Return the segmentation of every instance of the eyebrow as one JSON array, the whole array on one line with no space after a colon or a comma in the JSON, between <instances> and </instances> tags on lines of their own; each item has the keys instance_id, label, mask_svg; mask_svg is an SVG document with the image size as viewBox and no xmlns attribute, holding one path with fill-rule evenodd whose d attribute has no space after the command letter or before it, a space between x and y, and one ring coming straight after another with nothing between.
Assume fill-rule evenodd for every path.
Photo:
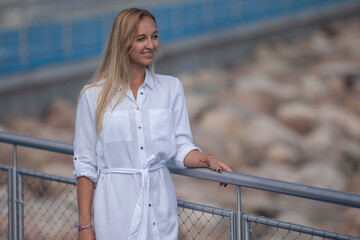
<instances>
[{"instance_id":1,"label":"eyebrow","mask_svg":"<svg viewBox=\"0 0 360 240\"><path fill-rule=\"evenodd\" d=\"M140 34L135 37L138 37L147 36L145 35L147 34ZM158 33L157 29L156 31L154 31L151 35L157 34Z\"/></svg>"}]
</instances>

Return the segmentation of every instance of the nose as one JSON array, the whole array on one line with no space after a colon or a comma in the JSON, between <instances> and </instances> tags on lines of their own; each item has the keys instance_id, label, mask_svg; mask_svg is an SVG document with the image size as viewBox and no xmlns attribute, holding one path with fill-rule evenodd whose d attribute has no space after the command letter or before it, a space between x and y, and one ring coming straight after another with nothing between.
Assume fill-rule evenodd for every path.
<instances>
[{"instance_id":1,"label":"nose","mask_svg":"<svg viewBox=\"0 0 360 240\"><path fill-rule=\"evenodd\" d=\"M152 38L149 38L147 42L146 48L147 47L149 49L154 49L154 45L155 45Z\"/></svg>"}]
</instances>

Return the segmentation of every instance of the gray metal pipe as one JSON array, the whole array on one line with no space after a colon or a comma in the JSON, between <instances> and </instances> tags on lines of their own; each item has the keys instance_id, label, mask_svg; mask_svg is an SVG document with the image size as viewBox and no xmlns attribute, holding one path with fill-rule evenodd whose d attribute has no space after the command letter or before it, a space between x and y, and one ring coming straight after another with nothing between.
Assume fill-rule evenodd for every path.
<instances>
[{"instance_id":1,"label":"gray metal pipe","mask_svg":"<svg viewBox=\"0 0 360 240\"><path fill-rule=\"evenodd\" d=\"M337 191L332 190L282 181L254 176L239 173L227 172L219 173L206 169L179 169L172 160L166 164L172 173L207 180L251 188L299 197L305 198L347 206L360 208L360 195L356 194ZM72 144L64 143L42 139L23 136L4 132L0 132L0 142L1 142L51 151L73 155L73 148Z\"/></svg>"}]
</instances>

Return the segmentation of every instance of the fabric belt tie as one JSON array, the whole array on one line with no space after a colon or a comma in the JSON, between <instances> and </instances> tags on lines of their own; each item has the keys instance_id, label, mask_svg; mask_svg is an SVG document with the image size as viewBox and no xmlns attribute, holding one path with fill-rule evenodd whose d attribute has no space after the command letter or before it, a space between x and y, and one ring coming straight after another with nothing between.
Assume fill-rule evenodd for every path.
<instances>
[{"instance_id":1,"label":"fabric belt tie","mask_svg":"<svg viewBox=\"0 0 360 240\"><path fill-rule=\"evenodd\" d=\"M120 168L99 169L99 174L109 174L113 173L120 174L141 174L141 181L142 185L137 202L135 208L130 229L129 240L137 240L146 239L147 237L148 214L149 208L148 206L149 202L150 181L149 172L153 172L165 167L165 163L160 163L163 162L158 160L159 164L153 166L151 165L157 160L153 154L142 169Z\"/></svg>"}]
</instances>

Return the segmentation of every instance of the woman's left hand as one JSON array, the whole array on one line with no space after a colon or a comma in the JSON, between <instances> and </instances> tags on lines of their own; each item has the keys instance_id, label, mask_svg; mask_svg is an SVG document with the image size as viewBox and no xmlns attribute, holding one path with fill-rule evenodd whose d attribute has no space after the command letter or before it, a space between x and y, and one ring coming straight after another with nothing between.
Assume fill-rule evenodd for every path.
<instances>
[{"instance_id":1,"label":"woman's left hand","mask_svg":"<svg viewBox=\"0 0 360 240\"><path fill-rule=\"evenodd\" d=\"M222 171L226 171L233 172L232 168L226 163L224 162L220 159L214 155L210 154L209 153L206 157L206 160L209 166L209 168L219 173L222 173ZM228 185L224 183L220 183L220 186L222 186L226 187Z\"/></svg>"}]
</instances>

